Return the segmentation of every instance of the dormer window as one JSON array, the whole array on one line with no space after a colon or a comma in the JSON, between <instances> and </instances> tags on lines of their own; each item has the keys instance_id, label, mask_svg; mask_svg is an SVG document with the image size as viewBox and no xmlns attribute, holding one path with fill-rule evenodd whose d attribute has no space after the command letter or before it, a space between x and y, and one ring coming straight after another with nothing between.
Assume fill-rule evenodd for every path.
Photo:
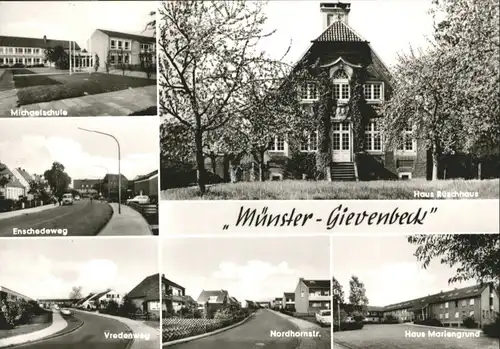
<instances>
[{"instance_id":1,"label":"dormer window","mask_svg":"<svg viewBox=\"0 0 500 349\"><path fill-rule=\"evenodd\" d=\"M334 15L332 14L328 14L327 17L327 26L329 26L333 23L334 19Z\"/></svg>"}]
</instances>

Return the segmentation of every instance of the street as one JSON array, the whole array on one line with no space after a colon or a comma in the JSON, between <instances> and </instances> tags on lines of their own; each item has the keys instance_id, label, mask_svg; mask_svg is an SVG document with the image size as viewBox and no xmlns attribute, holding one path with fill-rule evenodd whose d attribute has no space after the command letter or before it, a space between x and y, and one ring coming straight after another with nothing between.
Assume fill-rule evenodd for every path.
<instances>
[{"instance_id":1,"label":"street","mask_svg":"<svg viewBox=\"0 0 500 349\"><path fill-rule=\"evenodd\" d=\"M119 321L84 312L76 312L74 316L85 322L82 326L75 331L64 335L32 344L28 344L19 346L25 349L98 349L123 349L127 348L131 340L119 339L109 339L105 338L104 332L108 332L117 334L121 333L125 333L129 331L127 327Z\"/></svg>"},{"instance_id":2,"label":"street","mask_svg":"<svg viewBox=\"0 0 500 349\"><path fill-rule=\"evenodd\" d=\"M258 310L254 317L243 324L232 329L217 334L181 344L170 346L167 348L192 349L232 349L236 348L241 349L255 349L255 347L269 349L295 349L298 344L298 340L294 338L282 338L270 337L270 330L283 331L296 330L296 328L288 321L277 315L267 310Z\"/></svg>"},{"instance_id":3,"label":"street","mask_svg":"<svg viewBox=\"0 0 500 349\"><path fill-rule=\"evenodd\" d=\"M73 205L59 206L42 211L19 215L14 217L0 219L0 237L21 236L60 236L60 234L50 235L24 235L18 234L14 235L14 229L67 229L67 236L92 235L97 234L102 228L112 215L112 209L108 204L97 201L82 200L80 201L75 201Z\"/></svg>"},{"instance_id":4,"label":"street","mask_svg":"<svg viewBox=\"0 0 500 349\"><path fill-rule=\"evenodd\" d=\"M408 331L428 334L428 331L444 332L446 329L416 326L401 324L393 325L365 325L363 329L350 331L336 332L333 335L334 343L341 344L340 348L334 345L334 348L351 349L434 349L442 348L451 349L499 349L499 341L494 339L485 337L473 338L459 338L454 337L442 338L430 338L427 336L424 338L409 338L405 337L405 332ZM448 329L450 332L455 330Z\"/></svg>"}]
</instances>

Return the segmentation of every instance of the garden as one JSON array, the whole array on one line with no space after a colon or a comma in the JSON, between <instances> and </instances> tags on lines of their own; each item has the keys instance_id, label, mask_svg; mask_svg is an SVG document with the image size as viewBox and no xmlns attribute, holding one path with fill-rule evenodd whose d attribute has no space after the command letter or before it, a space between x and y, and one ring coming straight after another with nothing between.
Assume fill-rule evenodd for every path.
<instances>
[{"instance_id":1,"label":"garden","mask_svg":"<svg viewBox=\"0 0 500 349\"><path fill-rule=\"evenodd\" d=\"M52 323L52 312L43 309L33 300L16 299L14 300L4 300L1 302L0 317L0 339L3 338L25 334L40 330L50 326Z\"/></svg>"}]
</instances>

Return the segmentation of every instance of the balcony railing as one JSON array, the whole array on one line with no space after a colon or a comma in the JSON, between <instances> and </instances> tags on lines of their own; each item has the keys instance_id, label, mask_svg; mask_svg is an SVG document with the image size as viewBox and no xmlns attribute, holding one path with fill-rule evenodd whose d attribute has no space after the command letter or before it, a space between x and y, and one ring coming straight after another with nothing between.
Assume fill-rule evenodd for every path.
<instances>
[{"instance_id":1,"label":"balcony railing","mask_svg":"<svg viewBox=\"0 0 500 349\"><path fill-rule=\"evenodd\" d=\"M332 297L328 295L320 295L310 294L309 296L309 300L312 301L330 301Z\"/></svg>"}]
</instances>

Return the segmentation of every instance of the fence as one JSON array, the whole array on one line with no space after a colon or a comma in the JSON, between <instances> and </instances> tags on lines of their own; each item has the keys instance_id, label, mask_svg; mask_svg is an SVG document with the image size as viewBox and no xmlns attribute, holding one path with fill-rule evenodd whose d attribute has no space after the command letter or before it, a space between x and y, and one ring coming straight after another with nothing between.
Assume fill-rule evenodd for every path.
<instances>
[{"instance_id":1,"label":"fence","mask_svg":"<svg viewBox=\"0 0 500 349\"><path fill-rule=\"evenodd\" d=\"M158 235L159 230L158 229L159 219L158 208L158 204L145 204L129 203L128 205L132 208L140 213L146 220L150 226L152 230L154 235Z\"/></svg>"},{"instance_id":2,"label":"fence","mask_svg":"<svg viewBox=\"0 0 500 349\"><path fill-rule=\"evenodd\" d=\"M207 333L226 327L244 320L245 316L238 316L227 320L209 319L185 319L175 318L163 319L162 326L162 334L163 342L167 342L190 337Z\"/></svg>"}]
</instances>

